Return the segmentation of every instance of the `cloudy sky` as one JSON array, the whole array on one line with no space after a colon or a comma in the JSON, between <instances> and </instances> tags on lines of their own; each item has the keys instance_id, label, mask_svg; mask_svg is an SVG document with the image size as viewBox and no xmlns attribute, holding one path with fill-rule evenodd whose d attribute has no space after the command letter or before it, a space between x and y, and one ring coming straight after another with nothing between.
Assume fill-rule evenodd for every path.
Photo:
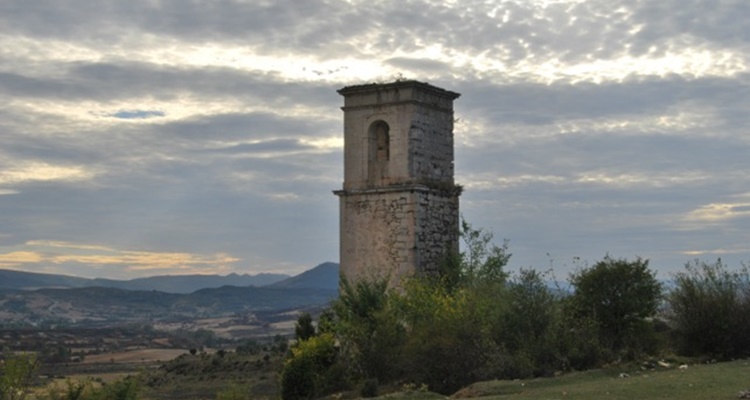
<instances>
[{"instance_id":1,"label":"cloudy sky","mask_svg":"<svg viewBox=\"0 0 750 400\"><path fill-rule=\"evenodd\" d=\"M3 0L0 4L0 268L118 278L160 274L298 272L325 261L338 260L338 199L331 193L343 183L342 99L335 91L343 86L404 78L421 80L463 94L456 102L456 181L466 186L460 205L467 221L509 240L513 267L553 268L563 277L578 264L600 260L604 255L646 258L665 277L696 257L710 262L720 257L733 268L750 259L750 5L747 0L446 0L441 2L424 0L109 0Z\"/></svg>"}]
</instances>

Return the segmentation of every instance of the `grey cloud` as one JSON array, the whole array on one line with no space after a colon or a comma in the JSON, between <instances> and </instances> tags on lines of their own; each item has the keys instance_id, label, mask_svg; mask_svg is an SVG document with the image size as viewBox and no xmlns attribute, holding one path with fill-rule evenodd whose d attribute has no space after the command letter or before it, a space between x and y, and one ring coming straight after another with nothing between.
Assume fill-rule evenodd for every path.
<instances>
[{"instance_id":1,"label":"grey cloud","mask_svg":"<svg viewBox=\"0 0 750 400\"><path fill-rule=\"evenodd\" d=\"M553 57L569 62L608 57L628 51L637 55L646 53L655 44L662 52L668 50L669 41L679 40L673 45L687 45L693 42L679 42L681 34L712 45L746 47L747 35L742 16L747 14L750 8L744 1L675 0L659 2L640 1L624 4L619 1L586 2L574 4L552 4L543 9L534 9L533 3L466 1L454 9L438 3L421 1L389 2L368 2L366 6L336 1L315 0L302 2L287 0L268 3L244 2L188 2L173 0L157 3L141 1L99 3L82 7L74 1L27 2L16 0L0 4L0 13L5 30L32 36L65 37L117 43L124 32L141 31L170 36L195 43L217 41L241 43L262 48L264 52L301 52L322 57L358 53L350 42L354 38L372 35L371 45L383 53L398 50L409 52L419 48L418 42L441 44L448 48L466 49L472 54L487 54L495 59L514 63L532 56L538 59ZM639 32L632 34L633 26L643 26ZM93 31L106 37L91 37Z\"/></svg>"},{"instance_id":2,"label":"grey cloud","mask_svg":"<svg viewBox=\"0 0 750 400\"><path fill-rule=\"evenodd\" d=\"M178 121L158 126L152 126L144 129L157 135L183 141L182 143L188 146L195 146L202 142L209 142L218 143L225 141L295 138L310 138L319 137L330 131L336 132L338 127L336 123L326 119L322 120L289 117L263 112L250 112L244 113L221 114Z\"/></svg>"},{"instance_id":3,"label":"grey cloud","mask_svg":"<svg viewBox=\"0 0 750 400\"><path fill-rule=\"evenodd\" d=\"M78 1L48 1L31 3L11 0L0 4L0 20L7 31L20 33L30 36L81 39L94 43L98 42L119 43L133 30L145 31L161 35L167 35L197 43L220 40L258 46L271 50L286 47L294 47L314 49L327 46L358 29L368 22L368 18L360 19L346 3L335 1L309 1L301 2L290 0L276 1L268 3L227 1L215 2L188 2L173 0L158 2L136 1L87 4L84 8ZM98 37L91 37L91 31L97 31Z\"/></svg>"},{"instance_id":4,"label":"grey cloud","mask_svg":"<svg viewBox=\"0 0 750 400\"><path fill-rule=\"evenodd\" d=\"M157 117L162 117L166 115L163 111L153 110L121 110L117 112L109 115L110 116L121 119L145 119Z\"/></svg>"},{"instance_id":5,"label":"grey cloud","mask_svg":"<svg viewBox=\"0 0 750 400\"><path fill-rule=\"evenodd\" d=\"M635 36L633 50L636 54L646 52L650 46L683 35L704 39L722 48L729 46L735 46L746 47L750 34L747 30L745 17L750 13L750 3L740 0L693 0L688 2L680 0L674 0L655 2L642 0L634 9L634 23L643 24L643 28Z\"/></svg>"},{"instance_id":6,"label":"grey cloud","mask_svg":"<svg viewBox=\"0 0 750 400\"><path fill-rule=\"evenodd\" d=\"M410 70L428 72L444 72L448 70L449 66L443 62L435 60L417 58L403 57L395 57L384 61L384 62L398 68L402 68Z\"/></svg>"},{"instance_id":7,"label":"grey cloud","mask_svg":"<svg viewBox=\"0 0 750 400\"><path fill-rule=\"evenodd\" d=\"M211 150L216 152L230 154L238 154L271 153L281 153L290 152L298 150L310 150L311 146L302 144L298 139L275 139L253 143L247 143Z\"/></svg>"},{"instance_id":8,"label":"grey cloud","mask_svg":"<svg viewBox=\"0 0 750 400\"><path fill-rule=\"evenodd\" d=\"M236 98L251 102L283 108L299 104L310 104L310 99L314 99L313 106L334 108L339 103L334 87L322 83L308 84L281 81L271 76L253 71L243 71L227 68L169 68L153 64L123 61L118 63L91 63L77 62L58 65L61 74L54 77L43 77L27 76L20 73L0 73L0 92L9 96L45 98L70 101L87 99L100 100L147 98L153 97L162 100L171 100L182 94L190 94L223 98Z\"/></svg>"}]
</instances>

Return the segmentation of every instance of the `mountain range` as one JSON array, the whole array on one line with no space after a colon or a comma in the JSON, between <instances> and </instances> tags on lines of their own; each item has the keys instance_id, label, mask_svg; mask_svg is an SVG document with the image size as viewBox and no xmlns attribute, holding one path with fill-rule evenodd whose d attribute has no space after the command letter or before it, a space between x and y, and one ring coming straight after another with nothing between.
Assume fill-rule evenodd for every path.
<instances>
[{"instance_id":1,"label":"mountain range","mask_svg":"<svg viewBox=\"0 0 750 400\"><path fill-rule=\"evenodd\" d=\"M123 281L104 279L89 279L59 275L30 273L20 271L0 270L0 320L3 326L36 326L51 324L109 323L113 322L169 320L226 316L260 312L290 310L324 305L338 296L339 264L327 262L295 276L276 274L242 275L231 274L226 276L210 275L160 276Z\"/></svg>"},{"instance_id":2,"label":"mountain range","mask_svg":"<svg viewBox=\"0 0 750 400\"><path fill-rule=\"evenodd\" d=\"M280 282L293 277L285 274L264 273L252 275L247 274L211 275L170 275L139 278L128 280L119 280L100 278L90 279L63 275L36 273L13 270L0 269L0 290L34 290L46 288L58 288L63 289L93 287L117 288L127 290L154 290L169 293L191 293L197 290L208 288L216 288L229 285L236 286L264 286ZM323 263L327 265L336 263Z\"/></svg>"}]
</instances>

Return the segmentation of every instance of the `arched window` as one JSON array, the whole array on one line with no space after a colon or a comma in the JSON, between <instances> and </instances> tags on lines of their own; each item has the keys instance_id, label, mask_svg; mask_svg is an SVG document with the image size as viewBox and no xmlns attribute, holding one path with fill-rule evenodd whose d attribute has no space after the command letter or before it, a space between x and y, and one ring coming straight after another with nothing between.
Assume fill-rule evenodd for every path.
<instances>
[{"instance_id":1,"label":"arched window","mask_svg":"<svg viewBox=\"0 0 750 400\"><path fill-rule=\"evenodd\" d=\"M385 180L388 176L390 153L390 130L389 125L385 122L380 120L372 123L369 128L368 133L368 181L370 185L380 185L385 184Z\"/></svg>"},{"instance_id":2,"label":"arched window","mask_svg":"<svg viewBox=\"0 0 750 400\"><path fill-rule=\"evenodd\" d=\"M390 147L389 128L388 124L383 121L376 121L371 125L370 130L371 144L373 147L371 154L373 161L388 161L390 156Z\"/></svg>"}]
</instances>

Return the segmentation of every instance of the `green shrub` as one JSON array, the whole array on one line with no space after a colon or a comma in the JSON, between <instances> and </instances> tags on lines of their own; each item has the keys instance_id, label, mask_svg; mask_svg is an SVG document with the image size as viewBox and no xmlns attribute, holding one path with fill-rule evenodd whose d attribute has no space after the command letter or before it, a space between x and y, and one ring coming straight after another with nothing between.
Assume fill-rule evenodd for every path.
<instances>
[{"instance_id":1,"label":"green shrub","mask_svg":"<svg viewBox=\"0 0 750 400\"><path fill-rule=\"evenodd\" d=\"M647 340L653 336L647 331L652 325L642 323L644 320L655 317L661 297L661 284L655 279L655 272L648 269L648 261L639 258L633 261L612 258L608 256L591 267L580 270L571 276L570 283L575 289L572 299L573 311L578 318L588 318L596 323L599 334L599 341L609 349L617 358L630 356L634 349L649 348L653 343L634 343L632 339Z\"/></svg>"},{"instance_id":2,"label":"green shrub","mask_svg":"<svg viewBox=\"0 0 750 400\"><path fill-rule=\"evenodd\" d=\"M384 383L400 377L399 360L405 336L405 328L398 316L394 300L399 296L388 289L388 282L384 279L376 279L372 281L360 281L351 285L343 278L340 297L332 306L335 316L335 334L341 345L342 355L348 364L352 376L357 379L375 378Z\"/></svg>"},{"instance_id":3,"label":"green shrub","mask_svg":"<svg viewBox=\"0 0 750 400\"><path fill-rule=\"evenodd\" d=\"M5 358L0 365L0 400L21 400L25 399L34 380L39 367L39 363L35 355L31 354L23 355L12 355Z\"/></svg>"},{"instance_id":4,"label":"green shrub","mask_svg":"<svg viewBox=\"0 0 750 400\"><path fill-rule=\"evenodd\" d=\"M684 355L693 356L703 356L726 359L750 355L750 274L745 266L737 272L730 272L720 259L711 264L696 260L685 265L686 270L675 275L675 287L668 296L669 312L669 319L675 330L674 336L678 350Z\"/></svg>"},{"instance_id":5,"label":"green shrub","mask_svg":"<svg viewBox=\"0 0 750 400\"><path fill-rule=\"evenodd\" d=\"M430 389L442 394L449 394L474 381L491 377L492 359L500 353L488 334L487 323L480 318L484 315L477 310L484 309L484 305L478 303L482 296L472 296L470 292L463 289L450 292L438 286L431 286L427 283L414 281L408 284L405 295L401 298L403 312L409 331L401 358L402 380L428 385Z\"/></svg>"},{"instance_id":6,"label":"green shrub","mask_svg":"<svg viewBox=\"0 0 750 400\"><path fill-rule=\"evenodd\" d=\"M331 390L342 383L331 380L341 377L331 375L336 369L332 368L336 362L337 356L337 351L334 337L329 334L322 334L300 342L291 348L291 354L284 364L281 374L281 397L285 400L310 399Z\"/></svg>"},{"instance_id":7,"label":"green shrub","mask_svg":"<svg viewBox=\"0 0 750 400\"><path fill-rule=\"evenodd\" d=\"M306 312L302 312L298 317L297 321L295 325L295 337L298 341L302 340L306 340L315 335L315 329L313 323L312 316Z\"/></svg>"}]
</instances>

